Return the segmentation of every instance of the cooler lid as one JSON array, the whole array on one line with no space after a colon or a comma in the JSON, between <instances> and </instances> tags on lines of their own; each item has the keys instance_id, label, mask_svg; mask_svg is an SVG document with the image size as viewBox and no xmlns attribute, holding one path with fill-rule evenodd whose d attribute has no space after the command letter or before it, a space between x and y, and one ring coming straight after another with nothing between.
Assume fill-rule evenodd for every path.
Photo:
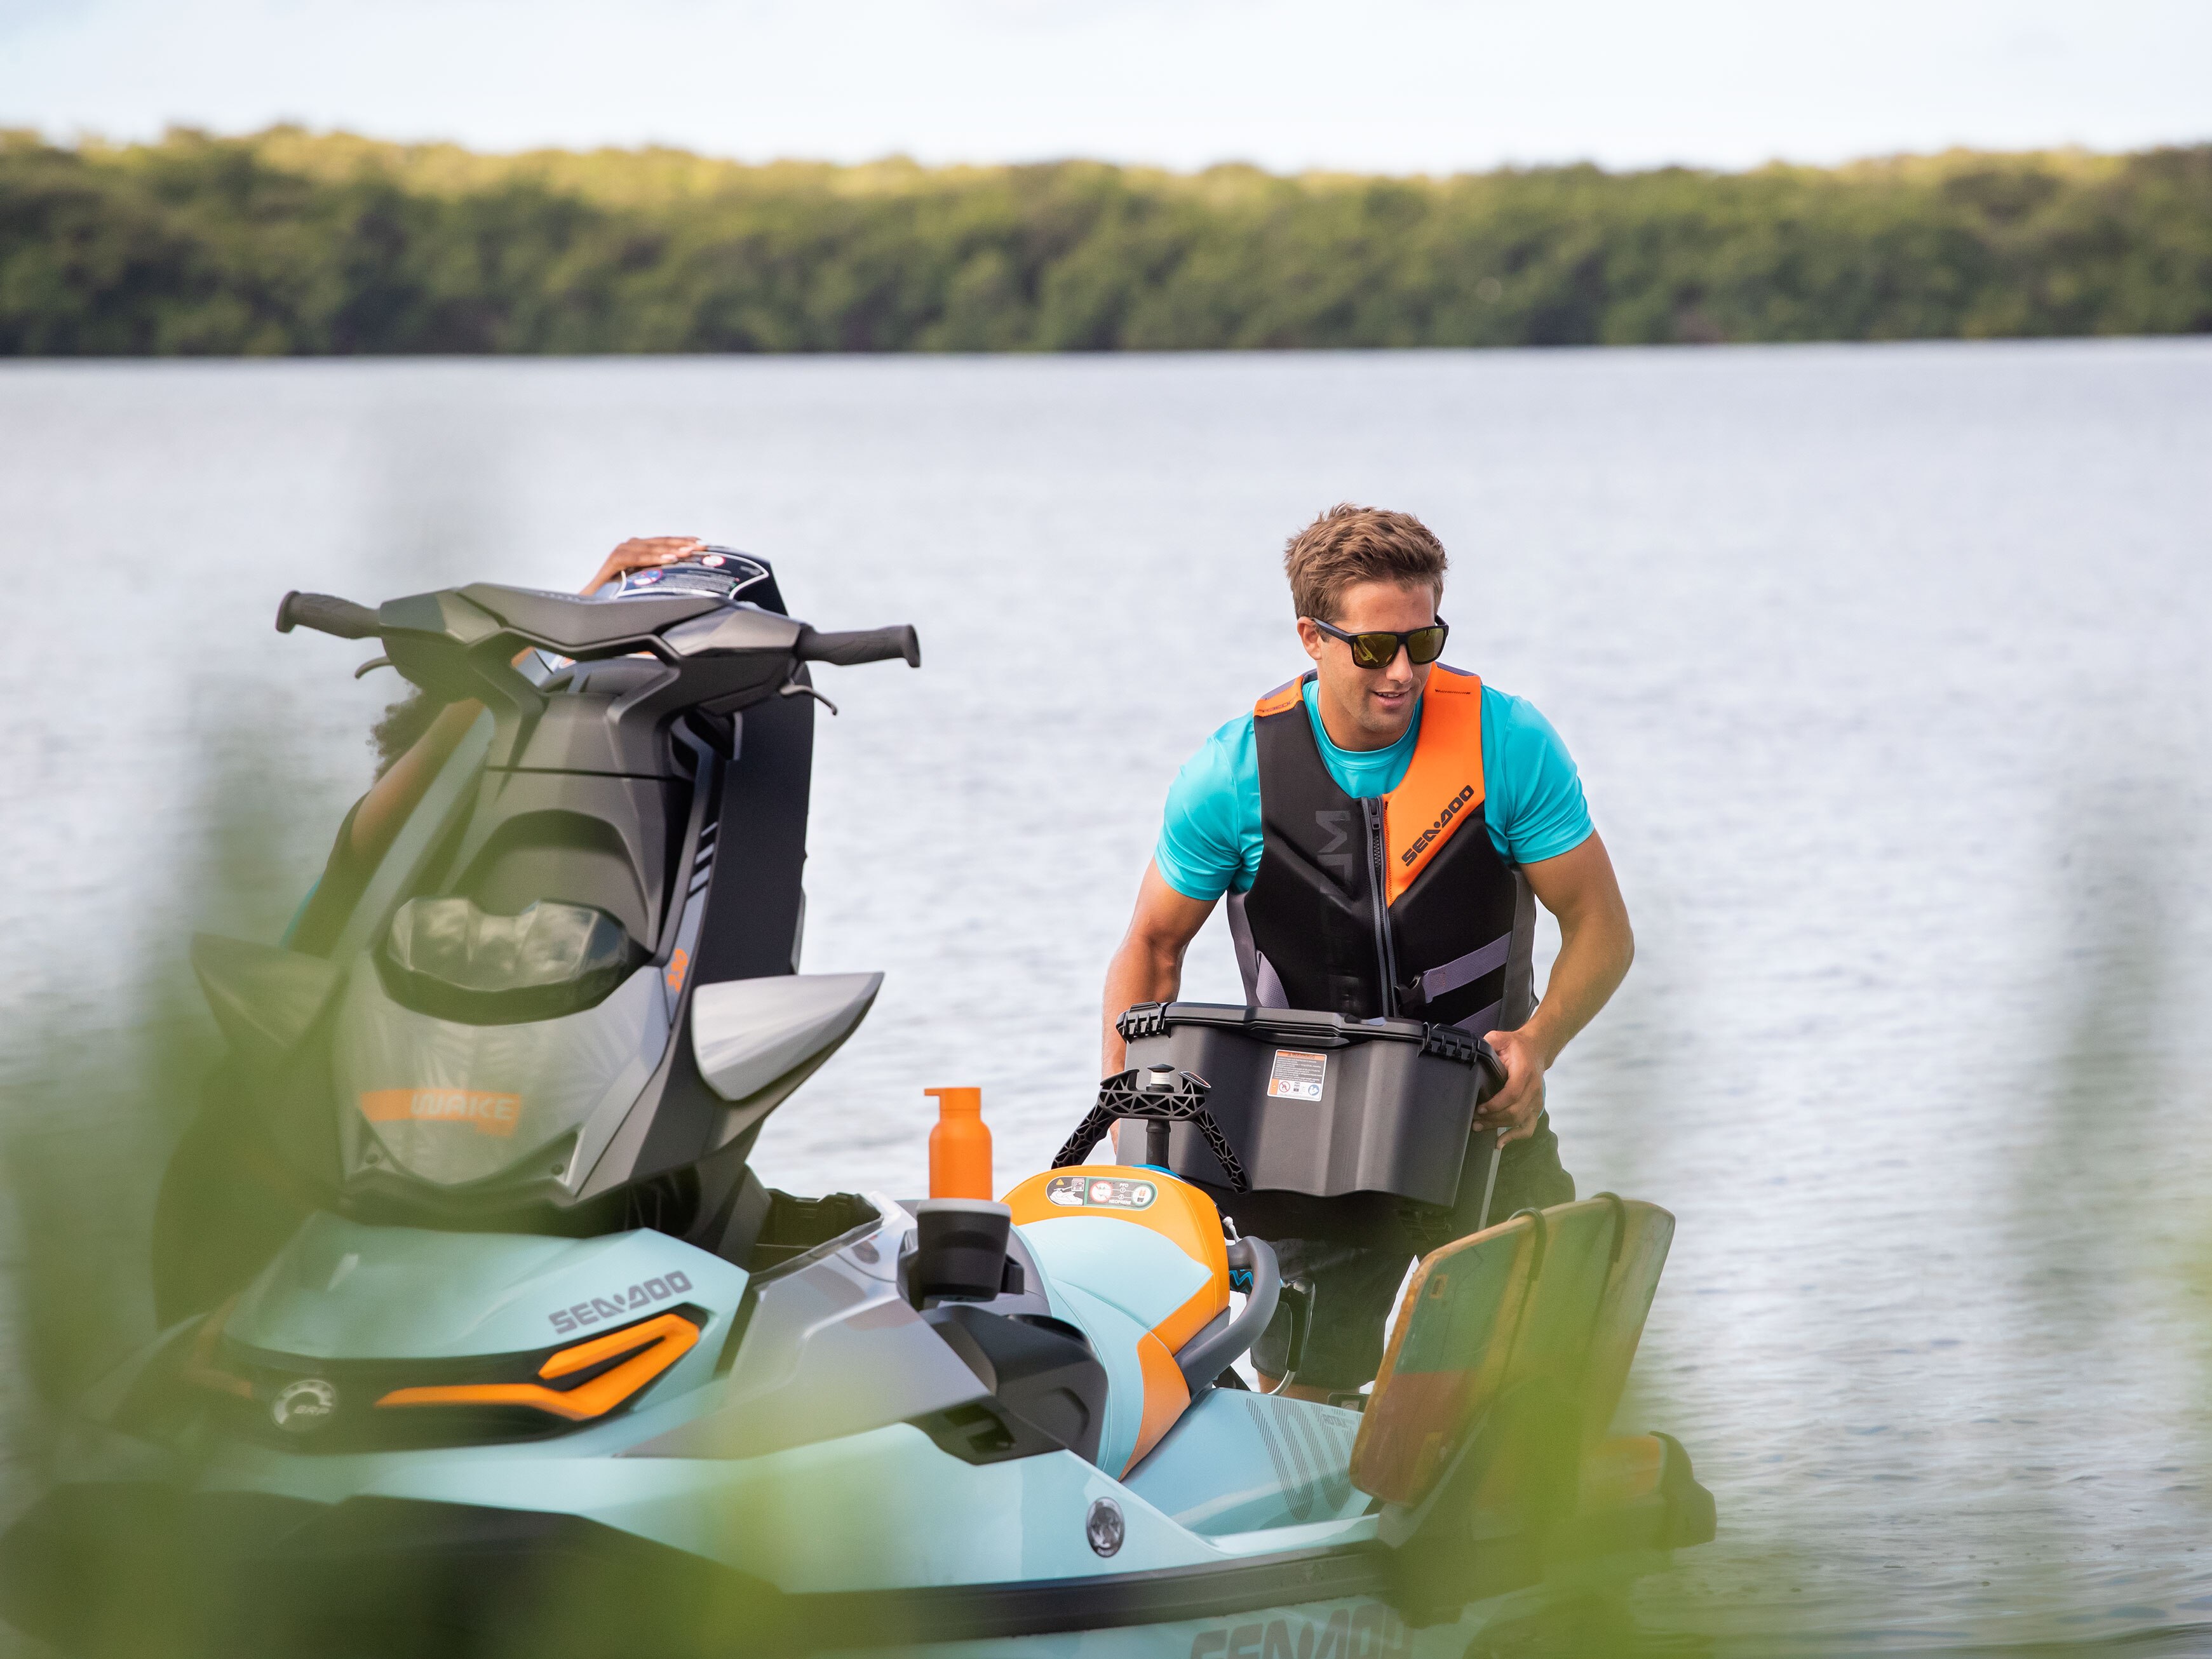
<instances>
[{"instance_id":1,"label":"cooler lid","mask_svg":"<svg viewBox=\"0 0 2212 1659\"><path fill-rule=\"evenodd\" d=\"M1259 1042L1315 1048L1337 1048L1376 1041L1416 1044L1430 1054L1473 1066L1481 1047L1476 1036L1455 1026L1405 1018L1354 1019L1322 1011L1187 1002L1137 1005L1119 1016L1115 1025L1126 1042L1164 1036L1178 1026L1208 1027L1234 1031Z\"/></svg>"}]
</instances>

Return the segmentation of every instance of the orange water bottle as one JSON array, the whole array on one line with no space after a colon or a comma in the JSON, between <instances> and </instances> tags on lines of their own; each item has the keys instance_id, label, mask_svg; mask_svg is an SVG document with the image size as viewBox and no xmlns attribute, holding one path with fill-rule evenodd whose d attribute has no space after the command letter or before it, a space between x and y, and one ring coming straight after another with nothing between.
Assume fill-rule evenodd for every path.
<instances>
[{"instance_id":1,"label":"orange water bottle","mask_svg":"<svg viewBox=\"0 0 2212 1659\"><path fill-rule=\"evenodd\" d=\"M923 1091L939 1102L940 1115L928 1139L929 1190L931 1198L968 1198L988 1200L994 1198L991 1135L981 1115L980 1087L937 1087Z\"/></svg>"}]
</instances>

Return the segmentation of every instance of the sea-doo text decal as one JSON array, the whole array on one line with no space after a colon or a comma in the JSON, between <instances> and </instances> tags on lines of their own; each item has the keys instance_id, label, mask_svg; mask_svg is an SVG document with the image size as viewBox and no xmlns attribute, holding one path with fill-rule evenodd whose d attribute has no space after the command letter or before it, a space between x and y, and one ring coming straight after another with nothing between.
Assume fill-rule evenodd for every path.
<instances>
[{"instance_id":1,"label":"sea-doo text decal","mask_svg":"<svg viewBox=\"0 0 2212 1659\"><path fill-rule=\"evenodd\" d=\"M609 1297L597 1297L550 1314L549 1319L556 1333L566 1334L606 1319L615 1318L693 1289L688 1276L679 1271L647 1279Z\"/></svg>"},{"instance_id":2,"label":"sea-doo text decal","mask_svg":"<svg viewBox=\"0 0 2212 1659\"><path fill-rule=\"evenodd\" d=\"M1419 836L1401 855L1401 864L1411 865L1425 848L1433 842L1474 796L1472 786L1466 786L1443 810L1438 819Z\"/></svg>"},{"instance_id":3,"label":"sea-doo text decal","mask_svg":"<svg viewBox=\"0 0 2212 1659\"><path fill-rule=\"evenodd\" d=\"M398 1121L466 1123L483 1134L511 1138L518 1125L521 1100L519 1095L447 1088L423 1087L375 1090L362 1092L357 1099L365 1118L376 1123Z\"/></svg>"},{"instance_id":4,"label":"sea-doo text decal","mask_svg":"<svg viewBox=\"0 0 2212 1659\"><path fill-rule=\"evenodd\" d=\"M1294 1614L1201 1631L1193 1641L1189 1659L1398 1659L1412 1652L1412 1632L1397 1613L1385 1603L1368 1601L1352 1607L1339 1607L1323 1622Z\"/></svg>"}]
</instances>

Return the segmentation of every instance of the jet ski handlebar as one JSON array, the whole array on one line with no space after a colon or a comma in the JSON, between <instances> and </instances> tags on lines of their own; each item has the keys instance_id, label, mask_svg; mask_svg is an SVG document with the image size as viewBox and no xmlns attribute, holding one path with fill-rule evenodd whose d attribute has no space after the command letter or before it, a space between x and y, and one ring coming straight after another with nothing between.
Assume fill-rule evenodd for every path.
<instances>
[{"instance_id":1,"label":"jet ski handlebar","mask_svg":"<svg viewBox=\"0 0 2212 1659\"><path fill-rule=\"evenodd\" d=\"M817 663L846 665L896 659L921 666L917 633L911 625L826 633L782 613L708 593L657 592L623 596L616 602L481 583L392 600L374 610L329 594L287 592L275 620L280 633L302 627L346 639L381 639L392 665L410 682L447 701L480 697L527 720L544 711L544 696L514 665L518 653L534 648L578 661L637 654L652 654L683 676L685 690L661 700L669 708L714 700L724 711L774 695L780 681L789 686L798 665Z\"/></svg>"},{"instance_id":2,"label":"jet ski handlebar","mask_svg":"<svg viewBox=\"0 0 2212 1659\"><path fill-rule=\"evenodd\" d=\"M443 635L461 646L475 646L501 623L516 641L570 654L652 648L686 654L702 650L786 650L800 661L821 661L844 668L867 661L906 661L913 669L922 666L922 642L911 624L832 633L752 610L723 623L701 617L720 606L681 599L649 609L631 599L618 609L553 593L478 586L457 591L471 606L446 606L444 595L423 595L379 611L325 592L288 592L276 608L276 634L307 628L343 639L375 639L392 631ZM702 626L696 638L684 623Z\"/></svg>"},{"instance_id":3,"label":"jet ski handlebar","mask_svg":"<svg viewBox=\"0 0 2212 1659\"><path fill-rule=\"evenodd\" d=\"M276 631L289 634L298 625L342 638L358 640L380 635L380 618L375 611L337 597L295 591L289 592L281 602L276 617Z\"/></svg>"},{"instance_id":4,"label":"jet ski handlebar","mask_svg":"<svg viewBox=\"0 0 2212 1659\"><path fill-rule=\"evenodd\" d=\"M808 627L803 628L792 650L798 660L822 662L836 665L853 665L871 662L903 659L911 667L921 667L921 652L916 632L912 625L904 624L878 629L839 632L821 632Z\"/></svg>"}]
</instances>

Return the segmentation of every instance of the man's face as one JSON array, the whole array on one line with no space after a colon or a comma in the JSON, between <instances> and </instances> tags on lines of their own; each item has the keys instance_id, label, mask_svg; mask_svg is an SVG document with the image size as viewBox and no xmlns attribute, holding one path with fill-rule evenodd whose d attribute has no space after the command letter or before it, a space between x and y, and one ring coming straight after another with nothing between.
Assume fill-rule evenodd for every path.
<instances>
[{"instance_id":1,"label":"man's face","mask_svg":"<svg viewBox=\"0 0 2212 1659\"><path fill-rule=\"evenodd\" d=\"M1365 670L1354 664L1349 644L1321 633L1308 618L1298 620L1301 641L1318 668L1318 691L1325 721L1340 746L1382 748L1401 738L1410 723L1432 665L1413 666L1401 644L1391 664L1383 669ZM1357 583L1342 592L1335 615L1322 619L1349 634L1381 630L1402 633L1431 625L1436 621L1434 589L1425 582L1410 586L1380 580ZM1344 738L1356 732L1360 741L1346 745Z\"/></svg>"}]
</instances>

